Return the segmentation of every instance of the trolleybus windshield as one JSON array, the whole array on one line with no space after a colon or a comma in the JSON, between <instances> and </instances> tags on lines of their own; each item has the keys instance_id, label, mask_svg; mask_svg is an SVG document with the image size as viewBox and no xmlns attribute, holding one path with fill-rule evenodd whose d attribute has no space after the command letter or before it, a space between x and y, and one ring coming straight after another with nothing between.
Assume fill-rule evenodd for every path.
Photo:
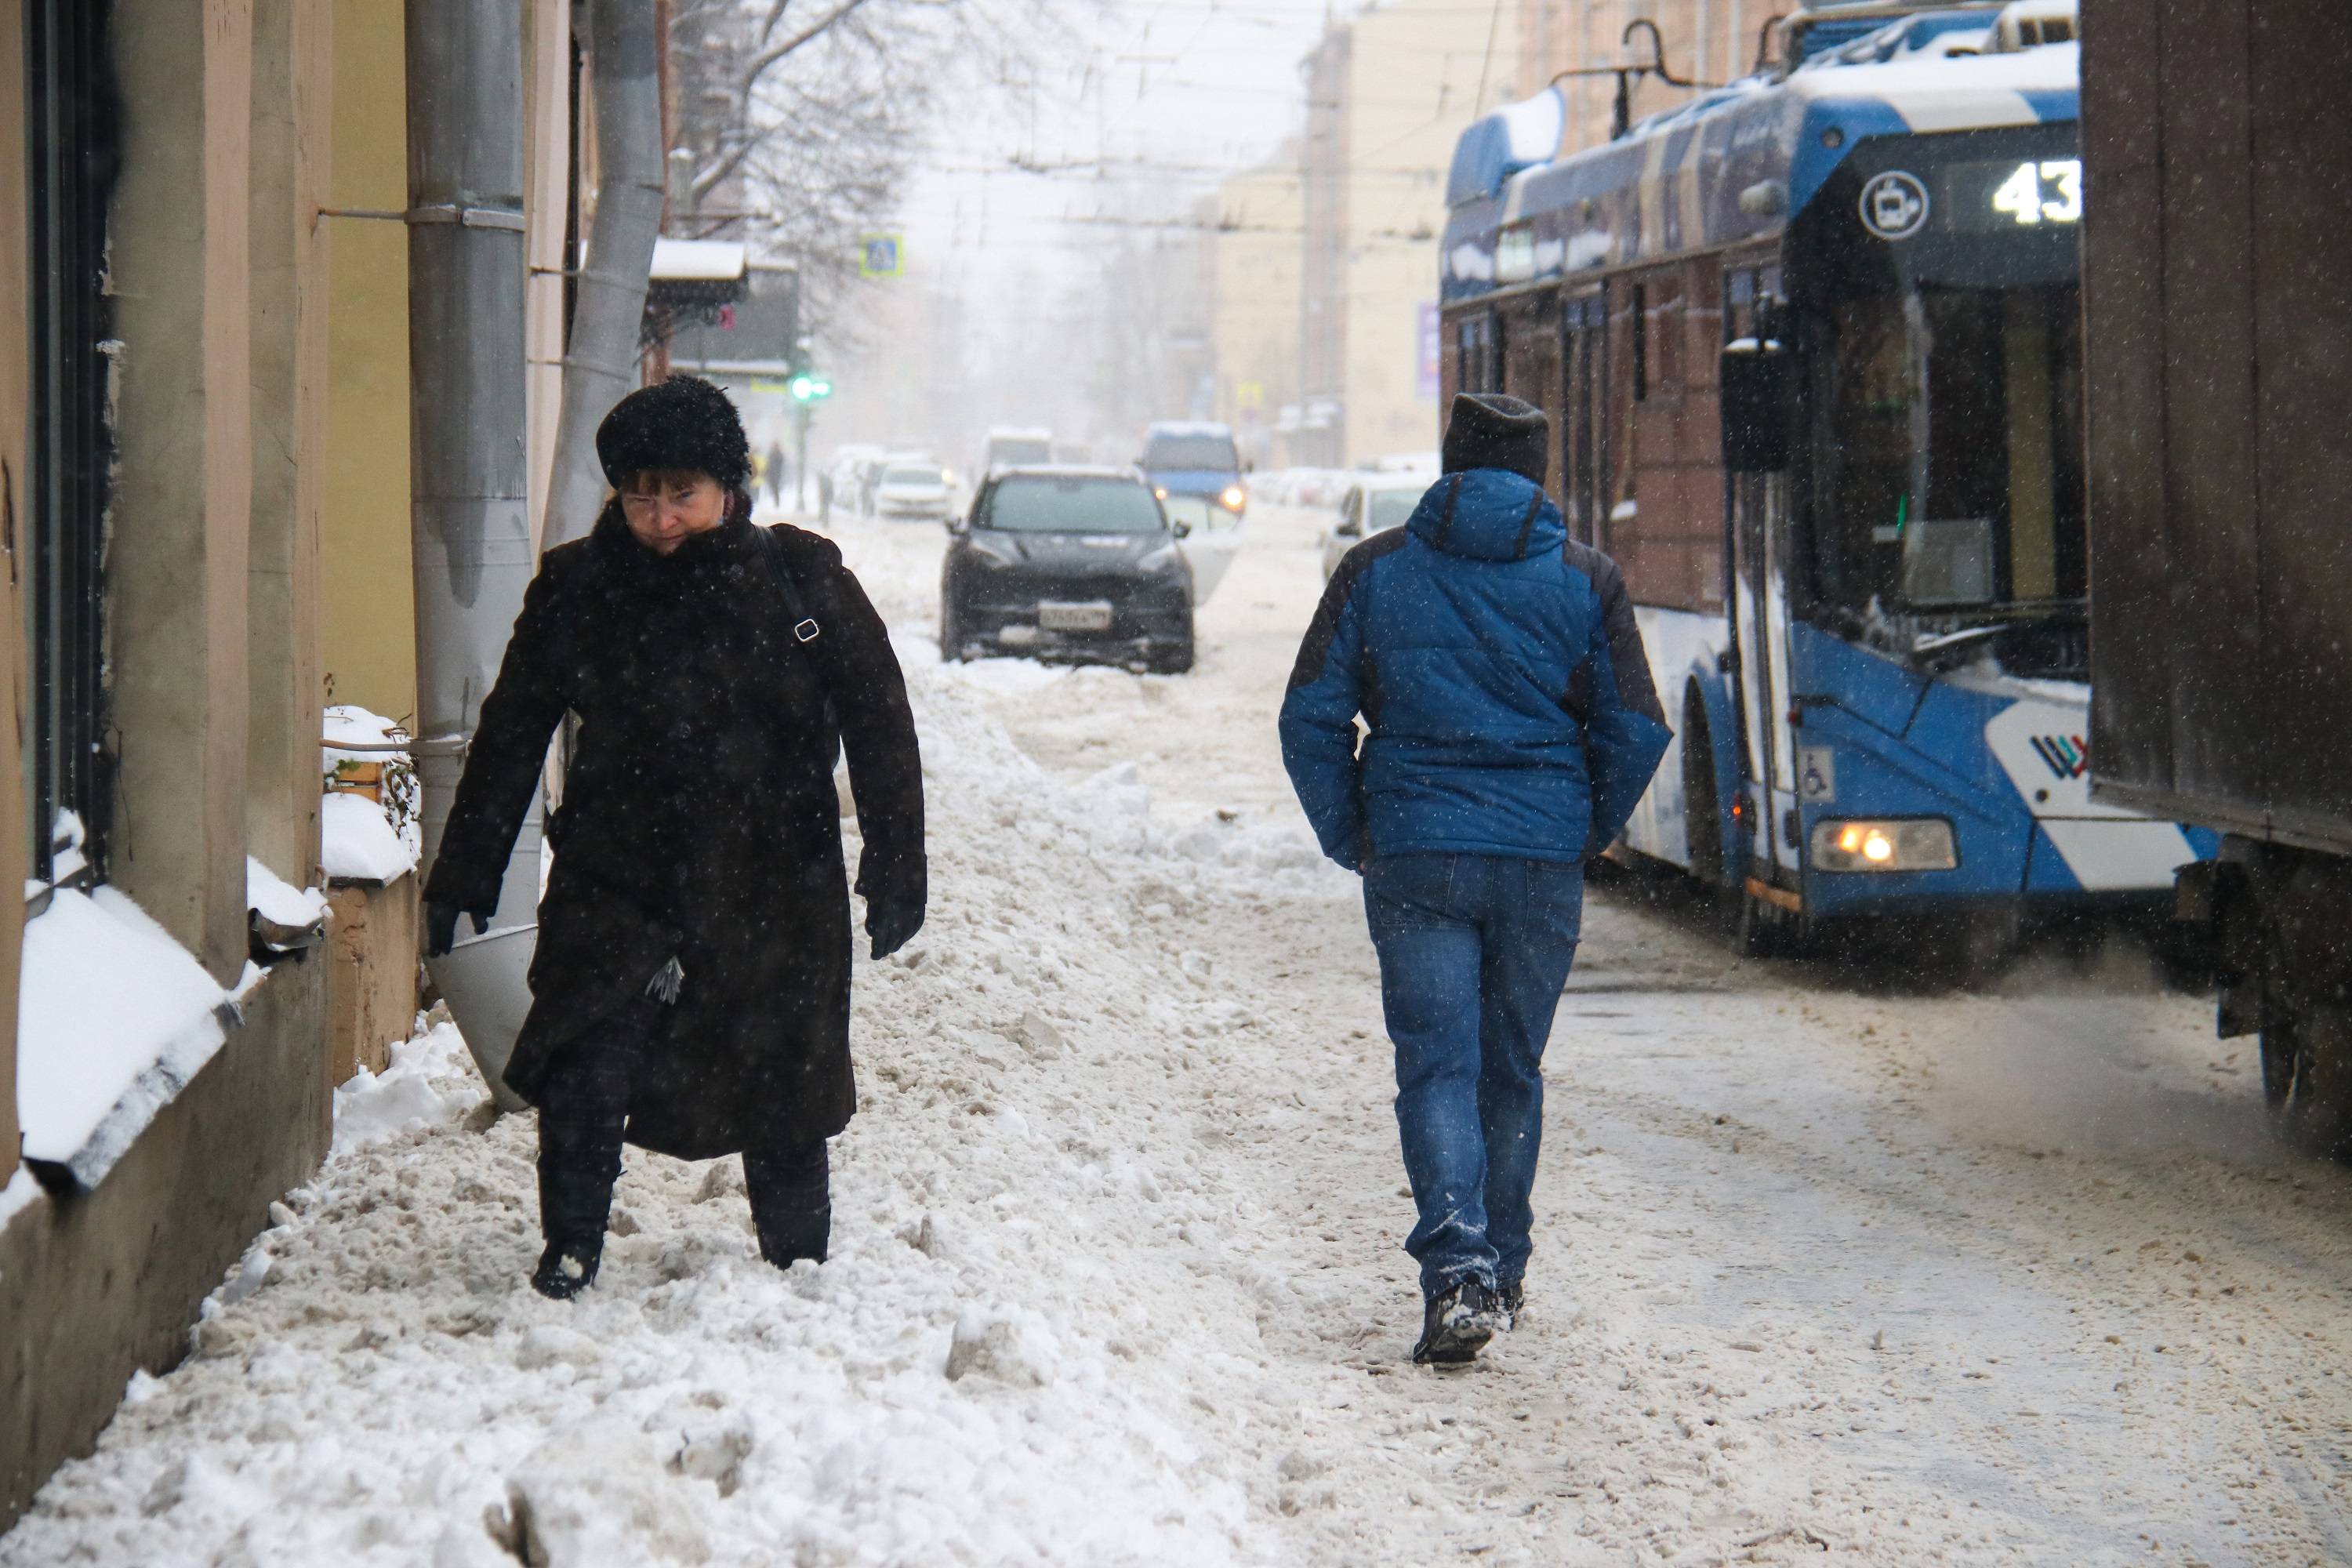
<instances>
[{"instance_id":1,"label":"trolleybus windshield","mask_svg":"<svg viewBox=\"0 0 2352 1568\"><path fill-rule=\"evenodd\" d=\"M1832 181L1790 252L1811 384L1808 534L1811 596L1852 611L1938 618L2071 612L2085 593L2080 306L2075 240L2082 195L2070 128L1885 139Z\"/></svg>"}]
</instances>

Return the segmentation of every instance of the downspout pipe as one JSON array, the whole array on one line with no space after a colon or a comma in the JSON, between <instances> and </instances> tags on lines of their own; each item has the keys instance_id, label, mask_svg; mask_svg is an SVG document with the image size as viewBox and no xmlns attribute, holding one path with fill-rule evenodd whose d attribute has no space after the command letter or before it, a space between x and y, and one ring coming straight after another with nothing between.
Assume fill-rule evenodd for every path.
<instances>
[{"instance_id":1,"label":"downspout pipe","mask_svg":"<svg viewBox=\"0 0 2352 1568\"><path fill-rule=\"evenodd\" d=\"M612 407L637 385L640 338L649 272L667 200L656 25L653 0L593 0L590 68L595 115L599 184L583 268L577 279L571 331L563 365L562 399L541 543L549 547L587 535L600 510L608 487L593 447L596 429Z\"/></svg>"},{"instance_id":2,"label":"downspout pipe","mask_svg":"<svg viewBox=\"0 0 2352 1568\"><path fill-rule=\"evenodd\" d=\"M416 754L426 864L436 855L465 758L535 565L527 500L522 5L468 0L407 0L405 17L411 386L412 534L418 697ZM502 1079L526 1007L541 880L541 811L535 801L514 844L493 925L428 967L499 1104L521 1106Z\"/></svg>"}]
</instances>

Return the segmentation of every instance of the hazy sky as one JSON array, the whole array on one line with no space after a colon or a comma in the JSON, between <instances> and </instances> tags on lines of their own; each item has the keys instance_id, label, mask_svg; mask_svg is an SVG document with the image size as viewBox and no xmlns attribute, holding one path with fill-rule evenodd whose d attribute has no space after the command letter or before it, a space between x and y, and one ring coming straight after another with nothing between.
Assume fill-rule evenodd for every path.
<instances>
[{"instance_id":1,"label":"hazy sky","mask_svg":"<svg viewBox=\"0 0 2352 1568\"><path fill-rule=\"evenodd\" d=\"M1183 221L1193 201L1229 174L1263 160L1304 121L1304 94L1298 66L1331 16L1358 9L1318 0L1115 0L1096 20L1072 22L1068 36L1041 44L1034 82L994 89L967 121L941 125L935 162L911 190L903 214L910 254L955 273L992 274L1010 251L1050 266L1055 253L1085 255L1105 235L1095 218L1144 216ZM1148 186L1143 212L1129 213L1119 188L1136 181Z\"/></svg>"},{"instance_id":2,"label":"hazy sky","mask_svg":"<svg viewBox=\"0 0 2352 1568\"><path fill-rule=\"evenodd\" d=\"M932 143L891 226L904 233L907 277L877 288L858 330L872 356L844 354L843 395L826 438L906 439L960 448L971 437L949 432L973 411L940 409L906 377L913 361L929 363L933 389L950 383L942 362L958 359L968 372L950 401L990 405L979 421L1087 426L1097 405L1070 409L1076 382L1102 369L1095 345L1104 316L1135 309L1105 277L1123 240L1148 237L1155 225L1193 226L1199 203L1230 175L1269 159L1306 121L1302 62L1328 26L1366 9L1360 0L1116 0L1097 7L1066 0L1039 0L1053 17L1028 53L1029 79L961 81L940 92ZM1454 0L1465 33L1481 37L1516 25L1511 0ZM1509 83L1497 79L1485 97L1490 104L1508 96ZM1037 395L1039 379L1062 389L1059 396Z\"/></svg>"}]
</instances>

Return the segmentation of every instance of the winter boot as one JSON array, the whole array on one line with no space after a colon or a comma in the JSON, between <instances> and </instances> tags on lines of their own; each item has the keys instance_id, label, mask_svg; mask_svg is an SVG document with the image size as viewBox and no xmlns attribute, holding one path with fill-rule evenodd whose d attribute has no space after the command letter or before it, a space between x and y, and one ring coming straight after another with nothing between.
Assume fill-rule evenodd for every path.
<instances>
[{"instance_id":1,"label":"winter boot","mask_svg":"<svg viewBox=\"0 0 2352 1568\"><path fill-rule=\"evenodd\" d=\"M820 1139L746 1150L743 1156L746 1185L761 1257L777 1268L789 1268L793 1262L805 1259L821 1264L826 1259L830 1231L829 1163L825 1142Z\"/></svg>"},{"instance_id":2,"label":"winter boot","mask_svg":"<svg viewBox=\"0 0 2352 1568\"><path fill-rule=\"evenodd\" d=\"M1431 1298L1425 1302L1424 1331L1412 1355L1415 1364L1457 1365L1472 1362L1492 1337L1497 1328L1497 1307L1494 1291L1482 1281L1473 1277Z\"/></svg>"},{"instance_id":3,"label":"winter boot","mask_svg":"<svg viewBox=\"0 0 2352 1568\"><path fill-rule=\"evenodd\" d=\"M1520 1280L1497 1287L1495 1299L1496 1309L1501 1320L1500 1325L1504 1331L1516 1331L1517 1315L1523 1310L1524 1296L1524 1281Z\"/></svg>"},{"instance_id":4,"label":"winter boot","mask_svg":"<svg viewBox=\"0 0 2352 1568\"><path fill-rule=\"evenodd\" d=\"M551 1300L569 1300L593 1283L598 1268L618 1162L542 1156L539 1164L542 1223L546 1245L530 1281L536 1290Z\"/></svg>"}]
</instances>

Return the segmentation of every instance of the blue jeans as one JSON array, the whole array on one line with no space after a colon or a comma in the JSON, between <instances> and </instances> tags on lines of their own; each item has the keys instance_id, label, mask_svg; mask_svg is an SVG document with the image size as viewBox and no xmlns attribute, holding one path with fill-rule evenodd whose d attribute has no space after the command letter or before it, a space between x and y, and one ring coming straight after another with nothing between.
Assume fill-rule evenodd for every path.
<instances>
[{"instance_id":1,"label":"blue jeans","mask_svg":"<svg viewBox=\"0 0 2352 1568\"><path fill-rule=\"evenodd\" d=\"M1405 1246L1420 1264L1424 1294L1436 1295L1474 1276L1492 1287L1521 1279L1530 1248L1530 1196L1540 1143L1542 1100L1541 1057L1579 942L1583 889L1582 866L1485 855L1422 853L1373 857L1363 874L1368 921L1381 965L1385 1021L1395 1048L1396 1107L1404 1162L1420 1217Z\"/></svg>"}]
</instances>

